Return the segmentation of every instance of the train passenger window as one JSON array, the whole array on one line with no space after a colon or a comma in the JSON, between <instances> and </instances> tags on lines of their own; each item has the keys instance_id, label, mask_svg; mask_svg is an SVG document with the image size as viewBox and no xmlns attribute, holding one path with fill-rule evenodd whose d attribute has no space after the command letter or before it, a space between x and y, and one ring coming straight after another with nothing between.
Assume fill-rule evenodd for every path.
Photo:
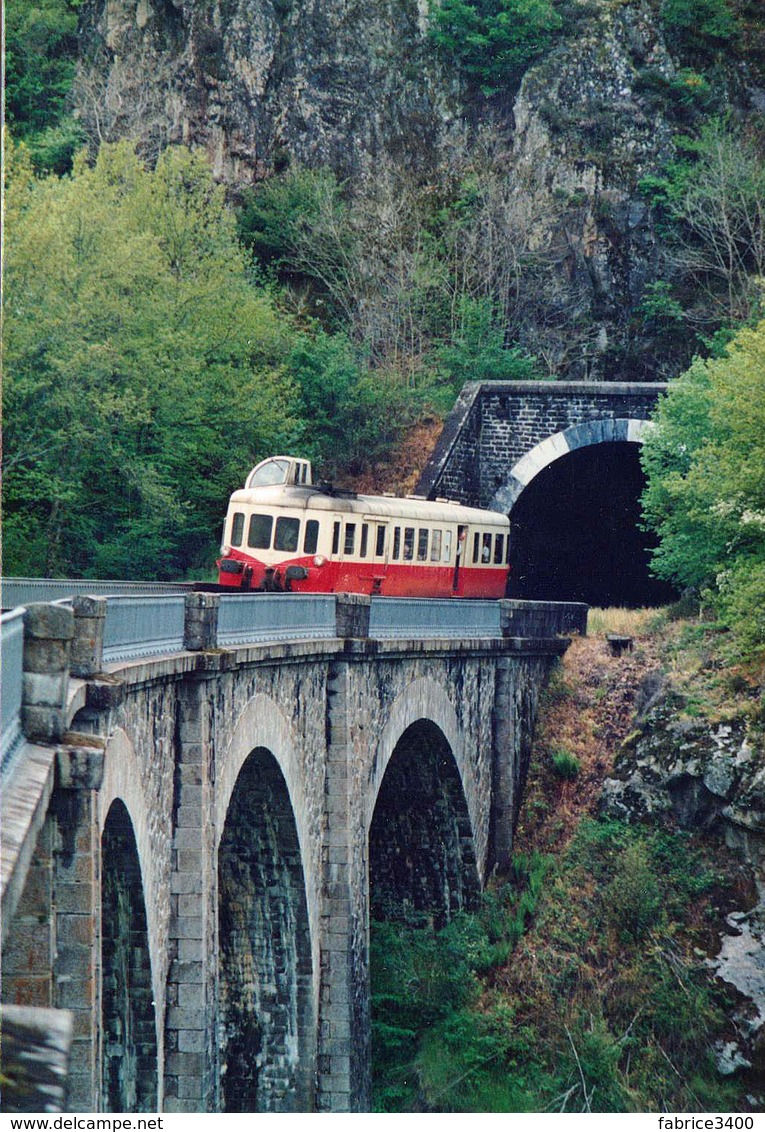
<instances>
[{"instance_id":1,"label":"train passenger window","mask_svg":"<svg viewBox=\"0 0 765 1132\"><path fill-rule=\"evenodd\" d=\"M398 560L400 556L401 528L396 526L394 529L394 536L392 557L394 560Z\"/></svg>"},{"instance_id":2,"label":"train passenger window","mask_svg":"<svg viewBox=\"0 0 765 1132\"><path fill-rule=\"evenodd\" d=\"M415 529L406 527L404 530L404 545L403 558L405 561L409 561L413 560L414 554Z\"/></svg>"},{"instance_id":3,"label":"train passenger window","mask_svg":"<svg viewBox=\"0 0 765 1132\"><path fill-rule=\"evenodd\" d=\"M432 533L430 560L434 562L438 562L441 555L442 533L441 529L435 529Z\"/></svg>"},{"instance_id":4,"label":"train passenger window","mask_svg":"<svg viewBox=\"0 0 765 1132\"><path fill-rule=\"evenodd\" d=\"M274 542L274 549L282 551L293 552L297 551L298 547L300 526L300 520L296 518L286 517L282 516L277 519Z\"/></svg>"},{"instance_id":5,"label":"train passenger window","mask_svg":"<svg viewBox=\"0 0 765 1132\"><path fill-rule=\"evenodd\" d=\"M506 555L506 564L509 565L511 561L511 550L510 537L508 534L507 538Z\"/></svg>"},{"instance_id":6,"label":"train passenger window","mask_svg":"<svg viewBox=\"0 0 765 1132\"><path fill-rule=\"evenodd\" d=\"M504 535L499 534L495 536L494 552L493 563L500 566L504 560Z\"/></svg>"},{"instance_id":7,"label":"train passenger window","mask_svg":"<svg viewBox=\"0 0 765 1132\"><path fill-rule=\"evenodd\" d=\"M253 514L250 519L248 534L248 546L252 548L267 549L270 547L273 522L273 516L264 514Z\"/></svg>"},{"instance_id":8,"label":"train passenger window","mask_svg":"<svg viewBox=\"0 0 765 1132\"><path fill-rule=\"evenodd\" d=\"M336 555L339 551L340 535L340 529L341 525L339 521L335 521L333 527L332 555Z\"/></svg>"},{"instance_id":9,"label":"train passenger window","mask_svg":"<svg viewBox=\"0 0 765 1132\"><path fill-rule=\"evenodd\" d=\"M475 563L480 563L480 536L479 532L475 532L473 541L472 562Z\"/></svg>"},{"instance_id":10,"label":"train passenger window","mask_svg":"<svg viewBox=\"0 0 765 1132\"><path fill-rule=\"evenodd\" d=\"M233 517L230 540L232 546L241 546L243 538L245 515L241 512L235 512Z\"/></svg>"},{"instance_id":11,"label":"train passenger window","mask_svg":"<svg viewBox=\"0 0 765 1132\"><path fill-rule=\"evenodd\" d=\"M368 524L362 524L361 531L360 552L360 557L367 558L368 536L368 531L369 529Z\"/></svg>"},{"instance_id":12,"label":"train passenger window","mask_svg":"<svg viewBox=\"0 0 765 1132\"><path fill-rule=\"evenodd\" d=\"M376 548L375 553L376 557L383 557L385 552L385 535L386 527L383 525L377 525L376 542Z\"/></svg>"},{"instance_id":13,"label":"train passenger window","mask_svg":"<svg viewBox=\"0 0 765 1132\"><path fill-rule=\"evenodd\" d=\"M319 522L316 520L308 520L306 524L303 547L303 554L315 554L317 549L318 544Z\"/></svg>"},{"instance_id":14,"label":"train passenger window","mask_svg":"<svg viewBox=\"0 0 765 1132\"><path fill-rule=\"evenodd\" d=\"M444 532L443 547L443 561L448 563L451 559L452 545L452 531L447 530Z\"/></svg>"},{"instance_id":15,"label":"train passenger window","mask_svg":"<svg viewBox=\"0 0 765 1132\"><path fill-rule=\"evenodd\" d=\"M355 523L346 523L345 527L344 548L344 554L351 555L355 552L356 526Z\"/></svg>"},{"instance_id":16,"label":"train passenger window","mask_svg":"<svg viewBox=\"0 0 765 1132\"><path fill-rule=\"evenodd\" d=\"M485 564L489 564L491 560L492 535L489 533L483 533L482 540L481 561Z\"/></svg>"},{"instance_id":17,"label":"train passenger window","mask_svg":"<svg viewBox=\"0 0 765 1132\"><path fill-rule=\"evenodd\" d=\"M428 552L429 530L421 528L418 532L417 561L422 562L427 561Z\"/></svg>"}]
</instances>

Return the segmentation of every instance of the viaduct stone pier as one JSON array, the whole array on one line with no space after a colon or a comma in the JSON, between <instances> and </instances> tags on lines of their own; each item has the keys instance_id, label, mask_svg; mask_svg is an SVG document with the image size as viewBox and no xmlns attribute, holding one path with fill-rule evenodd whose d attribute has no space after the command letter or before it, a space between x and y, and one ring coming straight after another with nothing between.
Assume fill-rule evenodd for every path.
<instances>
[{"instance_id":1,"label":"viaduct stone pier","mask_svg":"<svg viewBox=\"0 0 765 1132\"><path fill-rule=\"evenodd\" d=\"M492 381L467 383L445 425L440 441L418 484L417 492L429 498L442 496L471 505L509 513L523 491L540 472L569 453L588 446L613 443L641 443L650 425L649 418L658 398L668 387L659 383L574 382L512 382Z\"/></svg>"},{"instance_id":2,"label":"viaduct stone pier","mask_svg":"<svg viewBox=\"0 0 765 1132\"><path fill-rule=\"evenodd\" d=\"M350 595L234 597L193 594L161 598L76 598L69 604L34 604L3 619L3 691L2 992L5 1032L41 1031L41 1043L68 1051L68 1071L53 1071L43 1093L65 1111L368 1111L370 1099L369 921L404 908L423 910L438 922L474 903L492 868L507 865L529 757L538 700L547 672L568 643L555 632L585 625L586 608L525 603L438 603L455 630L427 629L429 610ZM247 625L247 616L272 618L257 634Z\"/></svg>"}]
</instances>

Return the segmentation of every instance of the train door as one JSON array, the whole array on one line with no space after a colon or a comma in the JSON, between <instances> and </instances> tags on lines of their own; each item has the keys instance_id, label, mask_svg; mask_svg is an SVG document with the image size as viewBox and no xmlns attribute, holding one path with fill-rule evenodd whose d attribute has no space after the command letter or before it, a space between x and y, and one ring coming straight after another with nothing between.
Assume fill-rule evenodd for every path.
<instances>
[{"instance_id":1,"label":"train door","mask_svg":"<svg viewBox=\"0 0 765 1132\"><path fill-rule=\"evenodd\" d=\"M363 526L366 530L363 547L364 553L364 574L369 583L369 591L372 595L383 593L389 554L389 538L388 523L380 520L379 516L364 516Z\"/></svg>"},{"instance_id":2,"label":"train door","mask_svg":"<svg viewBox=\"0 0 765 1132\"><path fill-rule=\"evenodd\" d=\"M457 594L459 590L460 577L462 569L465 564L465 556L467 548L467 539L468 527L465 525L458 525L457 532L457 540L455 564L453 577L452 588L453 594Z\"/></svg>"}]
</instances>

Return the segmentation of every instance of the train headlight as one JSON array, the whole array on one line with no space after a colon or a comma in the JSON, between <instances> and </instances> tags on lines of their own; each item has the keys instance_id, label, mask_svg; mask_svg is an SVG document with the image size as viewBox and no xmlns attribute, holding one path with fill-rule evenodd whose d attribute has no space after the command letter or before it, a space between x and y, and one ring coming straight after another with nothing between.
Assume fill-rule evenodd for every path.
<instances>
[{"instance_id":1,"label":"train headlight","mask_svg":"<svg viewBox=\"0 0 765 1132\"><path fill-rule=\"evenodd\" d=\"M223 544L222 544L220 549L221 557L228 557L231 551L231 547Z\"/></svg>"},{"instance_id":2,"label":"train headlight","mask_svg":"<svg viewBox=\"0 0 765 1132\"><path fill-rule=\"evenodd\" d=\"M322 555L316 555L313 560L313 564L318 568L322 567L327 562L326 558Z\"/></svg>"}]
</instances>

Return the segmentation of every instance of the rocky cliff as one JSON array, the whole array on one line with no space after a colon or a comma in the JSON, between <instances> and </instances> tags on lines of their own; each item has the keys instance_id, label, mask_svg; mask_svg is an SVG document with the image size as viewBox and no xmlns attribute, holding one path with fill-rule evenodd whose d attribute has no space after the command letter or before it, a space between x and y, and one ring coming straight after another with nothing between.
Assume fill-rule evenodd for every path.
<instances>
[{"instance_id":1,"label":"rocky cliff","mask_svg":"<svg viewBox=\"0 0 765 1132\"><path fill-rule=\"evenodd\" d=\"M733 106L743 115L765 106L765 83L755 62L740 55L707 61L710 80L692 69L667 43L658 4L649 0L555 0L565 15L564 27L545 56L487 96L471 86L456 64L437 52L429 35L429 0L182 0L86 0L81 16L79 77L75 95L79 116L94 140L136 137L149 155L170 142L204 146L219 178L235 190L294 164L333 168L351 191L383 170L403 170L433 189L442 188L479 145L508 180L521 180L535 202L528 221L528 255L544 259L545 281L538 306L521 317L512 335L562 376L643 379L666 375L675 359L656 360L656 331L637 316L648 284L660 276L655 218L638 186L642 177L661 168L674 151L674 138L698 116Z\"/></svg>"}]
</instances>

